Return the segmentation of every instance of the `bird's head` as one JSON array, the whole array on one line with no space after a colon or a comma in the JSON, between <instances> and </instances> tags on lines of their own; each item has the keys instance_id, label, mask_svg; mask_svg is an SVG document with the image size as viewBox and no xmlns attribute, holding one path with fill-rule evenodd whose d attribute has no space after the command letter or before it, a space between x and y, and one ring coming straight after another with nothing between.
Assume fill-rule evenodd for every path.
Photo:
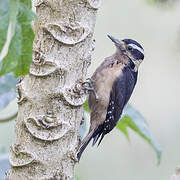
<instances>
[{"instance_id":1,"label":"bird's head","mask_svg":"<svg viewBox=\"0 0 180 180\"><path fill-rule=\"evenodd\" d=\"M107 36L114 42L116 47L117 47L117 52L119 52L119 55L123 55L127 57L128 57L130 65L132 66L135 71L137 71L139 66L143 60L144 58L144 50L143 48L139 43L134 40L130 39L119 40L109 35Z\"/></svg>"}]
</instances>

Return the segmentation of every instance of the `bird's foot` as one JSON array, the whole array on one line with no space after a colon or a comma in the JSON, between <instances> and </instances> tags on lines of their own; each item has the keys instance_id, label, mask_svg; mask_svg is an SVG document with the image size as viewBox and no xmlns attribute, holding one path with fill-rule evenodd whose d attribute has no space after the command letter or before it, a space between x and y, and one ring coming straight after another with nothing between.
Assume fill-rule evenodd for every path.
<instances>
[{"instance_id":1,"label":"bird's foot","mask_svg":"<svg viewBox=\"0 0 180 180\"><path fill-rule=\"evenodd\" d=\"M83 86L89 85L87 86L91 88L94 86L94 80L90 78L87 78L85 82L82 83Z\"/></svg>"},{"instance_id":2,"label":"bird's foot","mask_svg":"<svg viewBox=\"0 0 180 180\"><path fill-rule=\"evenodd\" d=\"M98 96L96 92L95 93L94 84L94 80L90 78L89 78L87 79L86 80L86 81L82 83L83 89L83 91L87 92L85 93L93 92L93 93L95 97L96 101L98 101Z\"/></svg>"}]
</instances>

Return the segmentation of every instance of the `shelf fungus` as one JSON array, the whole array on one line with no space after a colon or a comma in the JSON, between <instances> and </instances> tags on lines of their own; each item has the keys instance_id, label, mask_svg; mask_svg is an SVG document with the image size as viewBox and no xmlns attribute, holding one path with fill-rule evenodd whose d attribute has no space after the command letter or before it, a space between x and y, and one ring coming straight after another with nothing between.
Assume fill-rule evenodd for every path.
<instances>
[{"instance_id":1,"label":"shelf fungus","mask_svg":"<svg viewBox=\"0 0 180 180\"><path fill-rule=\"evenodd\" d=\"M33 63L38 66L39 65L40 66L44 64L45 62L45 58L42 52L41 54L39 51L34 51L33 56Z\"/></svg>"},{"instance_id":2,"label":"shelf fungus","mask_svg":"<svg viewBox=\"0 0 180 180\"><path fill-rule=\"evenodd\" d=\"M57 40L62 43L68 45L73 45L78 43L84 40L90 33L90 29L86 26L78 24L59 23L54 22L55 23L50 23L46 24L44 28Z\"/></svg>"},{"instance_id":3,"label":"shelf fungus","mask_svg":"<svg viewBox=\"0 0 180 180\"><path fill-rule=\"evenodd\" d=\"M75 106L79 106L83 105L86 100L87 96L87 94L83 89L83 82L79 81L72 87L68 88L66 88L64 93L63 94L63 95L65 99L70 105Z\"/></svg>"},{"instance_id":4,"label":"shelf fungus","mask_svg":"<svg viewBox=\"0 0 180 180\"><path fill-rule=\"evenodd\" d=\"M31 1L33 2L35 7L37 7L44 3L44 0L33 0L35 1Z\"/></svg>"},{"instance_id":5,"label":"shelf fungus","mask_svg":"<svg viewBox=\"0 0 180 180\"><path fill-rule=\"evenodd\" d=\"M89 4L93 9L97 9L100 8L101 4L101 0L87 0L87 1Z\"/></svg>"},{"instance_id":6,"label":"shelf fungus","mask_svg":"<svg viewBox=\"0 0 180 180\"><path fill-rule=\"evenodd\" d=\"M29 152L25 149L23 148L25 147L19 144L14 144L10 149L10 158L9 156L10 164L14 167L16 167L25 166L33 162L35 162L35 158L33 154L30 152Z\"/></svg>"},{"instance_id":7,"label":"shelf fungus","mask_svg":"<svg viewBox=\"0 0 180 180\"><path fill-rule=\"evenodd\" d=\"M28 99L27 95L25 91L22 86L22 82L20 81L16 86L16 87L18 94L17 99L18 99L17 103L20 105L27 101Z\"/></svg>"},{"instance_id":8,"label":"shelf fungus","mask_svg":"<svg viewBox=\"0 0 180 180\"><path fill-rule=\"evenodd\" d=\"M33 60L33 62L30 69L30 74L31 74L38 77L48 76L49 75L56 71L58 68L56 64L50 61L44 61L46 60L40 61L42 60L36 61Z\"/></svg>"},{"instance_id":9,"label":"shelf fungus","mask_svg":"<svg viewBox=\"0 0 180 180\"><path fill-rule=\"evenodd\" d=\"M39 116L30 117L26 119L25 120L25 124L28 130L31 134L33 136L37 138L42 140L51 141L59 139L63 136L69 131L71 127L70 124L59 119L59 118L46 115L37 115Z\"/></svg>"}]
</instances>

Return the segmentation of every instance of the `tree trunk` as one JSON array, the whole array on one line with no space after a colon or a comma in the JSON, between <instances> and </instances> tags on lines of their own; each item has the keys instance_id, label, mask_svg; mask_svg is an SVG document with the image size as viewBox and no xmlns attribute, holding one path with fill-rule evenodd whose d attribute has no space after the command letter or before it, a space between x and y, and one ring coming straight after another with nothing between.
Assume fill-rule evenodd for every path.
<instances>
[{"instance_id":1,"label":"tree trunk","mask_svg":"<svg viewBox=\"0 0 180 180\"><path fill-rule=\"evenodd\" d=\"M8 173L7 180L48 180L52 179L63 180L72 180L74 176L74 167L77 160L76 156L79 143L79 128L83 113L82 105L85 101L87 95L79 93L82 88L82 83L85 79L87 68L90 64L91 58L91 53L93 49L93 39L92 41L97 11L101 0L33 0L33 6L37 14L38 18L34 23L35 38L34 43L34 48L32 64L28 75L21 79L17 86L19 95L18 100L19 110L16 122L15 133L16 134L15 141L11 148L10 157L11 168Z\"/></svg>"}]
</instances>

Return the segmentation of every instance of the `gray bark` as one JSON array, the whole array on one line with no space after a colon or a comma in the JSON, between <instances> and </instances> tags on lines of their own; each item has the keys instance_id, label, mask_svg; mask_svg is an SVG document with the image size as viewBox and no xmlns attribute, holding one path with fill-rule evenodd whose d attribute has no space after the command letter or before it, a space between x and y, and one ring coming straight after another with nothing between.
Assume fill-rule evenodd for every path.
<instances>
[{"instance_id":1,"label":"gray bark","mask_svg":"<svg viewBox=\"0 0 180 180\"><path fill-rule=\"evenodd\" d=\"M38 17L34 24L35 37L34 44L34 50L30 74L21 79L17 86L18 94L19 92L18 102L19 110L16 122L15 133L16 134L15 141L10 150L10 158L11 168L8 173L7 180L48 180L52 179L65 180L72 180L74 176L74 167L77 162L76 154L79 143L79 128L83 113L82 105L86 99L86 95L80 93L82 86L82 82L85 81L87 68L90 64L91 58L91 53L93 49L93 35L97 11L100 5L100 0L34 0L33 5Z\"/></svg>"}]
</instances>

